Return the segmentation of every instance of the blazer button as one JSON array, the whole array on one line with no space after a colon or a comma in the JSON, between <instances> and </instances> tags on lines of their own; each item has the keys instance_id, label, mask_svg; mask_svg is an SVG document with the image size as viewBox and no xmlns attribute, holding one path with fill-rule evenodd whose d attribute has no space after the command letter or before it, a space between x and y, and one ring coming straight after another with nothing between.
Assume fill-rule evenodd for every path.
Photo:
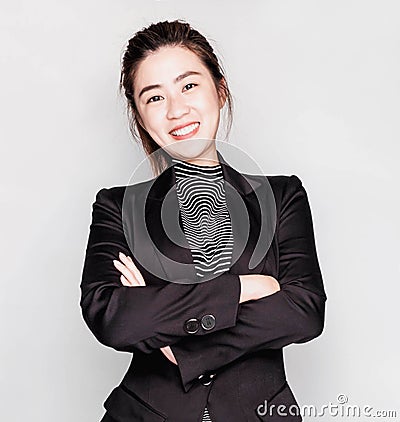
<instances>
[{"instance_id":1,"label":"blazer button","mask_svg":"<svg viewBox=\"0 0 400 422\"><path fill-rule=\"evenodd\" d=\"M195 334L199 329L199 320L196 318L192 318L187 320L186 320L184 324L184 331L190 334Z\"/></svg>"},{"instance_id":2,"label":"blazer button","mask_svg":"<svg viewBox=\"0 0 400 422\"><path fill-rule=\"evenodd\" d=\"M216 320L214 316L215 315L209 314L205 315L201 318L201 326L202 326L204 330L210 330L214 328L216 324Z\"/></svg>"}]
</instances>

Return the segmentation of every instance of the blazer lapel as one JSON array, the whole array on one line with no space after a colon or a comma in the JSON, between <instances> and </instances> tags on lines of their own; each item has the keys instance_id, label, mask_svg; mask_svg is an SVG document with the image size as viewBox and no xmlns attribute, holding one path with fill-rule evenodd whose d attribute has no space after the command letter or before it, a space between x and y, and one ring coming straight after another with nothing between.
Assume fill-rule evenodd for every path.
<instances>
[{"instance_id":1,"label":"blazer lapel","mask_svg":"<svg viewBox=\"0 0 400 422\"><path fill-rule=\"evenodd\" d=\"M276 224L276 207L274 194L266 176L245 175L238 172L225 161L221 154L217 151L218 156L221 163L225 184L226 199L231 218L234 237L234 247L232 259L232 265L229 272L233 274L262 274L267 254L275 232Z\"/></svg>"}]
</instances>

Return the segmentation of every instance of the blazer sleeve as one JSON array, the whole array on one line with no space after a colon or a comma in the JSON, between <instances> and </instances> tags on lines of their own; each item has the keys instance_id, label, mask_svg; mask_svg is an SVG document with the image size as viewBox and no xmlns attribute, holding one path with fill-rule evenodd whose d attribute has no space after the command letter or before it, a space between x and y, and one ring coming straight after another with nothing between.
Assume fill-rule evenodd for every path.
<instances>
[{"instance_id":1,"label":"blazer sleeve","mask_svg":"<svg viewBox=\"0 0 400 422\"><path fill-rule=\"evenodd\" d=\"M170 346L177 361L183 385L187 391L192 382L200 375L209 372L214 372L246 354L265 349L278 349L293 343L304 343L320 335L323 332L326 296L316 250L311 212L306 192L301 181L295 174L288 178L286 188L282 194L281 210L277 228L277 237L279 248L279 275L278 279L282 290L263 298L242 303L239 306L238 318L235 326L200 338L184 338Z\"/></svg>"},{"instance_id":2,"label":"blazer sleeve","mask_svg":"<svg viewBox=\"0 0 400 422\"><path fill-rule=\"evenodd\" d=\"M123 230L121 210L112 194L112 189L103 188L96 195L96 199L92 206L92 221L90 227L80 286L81 290L80 304L84 321L100 343L120 351L132 352L136 350L148 353L172 343L185 336L197 337L210 333L200 326L196 334L189 334L184 328L185 321L192 318L198 319L207 314L212 314L217 318L213 331L225 329L236 325L240 294L240 277L226 272L204 283L190 284L181 284L167 281L160 284L130 287L123 285L120 279L121 273L114 266L113 259L119 259L119 251L134 258L127 243Z\"/></svg>"}]
</instances>

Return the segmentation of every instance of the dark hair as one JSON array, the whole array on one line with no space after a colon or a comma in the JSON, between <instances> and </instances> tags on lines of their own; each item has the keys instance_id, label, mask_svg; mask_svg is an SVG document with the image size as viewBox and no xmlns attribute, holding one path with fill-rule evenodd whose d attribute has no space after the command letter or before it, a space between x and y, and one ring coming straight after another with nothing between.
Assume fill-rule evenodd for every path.
<instances>
[{"instance_id":1,"label":"dark hair","mask_svg":"<svg viewBox=\"0 0 400 422\"><path fill-rule=\"evenodd\" d=\"M142 144L143 149L148 156L160 148L140 123L138 111L134 99L134 80L139 65L148 55L165 46L178 46L186 48L195 53L202 62L208 69L211 75L218 93L226 100L228 114L226 134L228 134L232 125L233 100L222 68L211 46L205 37L187 23L179 19L171 22L167 21L155 23L137 32L129 41L122 59L119 88L120 92L124 91L127 102L127 112L130 130L135 140ZM155 161L151 155L150 160L153 172L158 175L167 167L167 160L165 154L160 154Z\"/></svg>"}]
</instances>

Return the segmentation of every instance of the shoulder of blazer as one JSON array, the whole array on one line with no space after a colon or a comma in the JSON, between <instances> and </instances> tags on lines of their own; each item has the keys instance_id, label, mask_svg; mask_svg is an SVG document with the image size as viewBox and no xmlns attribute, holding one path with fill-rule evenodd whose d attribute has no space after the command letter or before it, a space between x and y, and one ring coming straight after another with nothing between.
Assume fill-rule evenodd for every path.
<instances>
[{"instance_id":1,"label":"shoulder of blazer","mask_svg":"<svg viewBox=\"0 0 400 422\"><path fill-rule=\"evenodd\" d=\"M271 186L276 192L280 191L283 193L288 187L289 189L291 185L297 187L302 184L301 180L300 179L297 175L291 174L293 175L269 175L267 176L269 183L270 181Z\"/></svg>"},{"instance_id":2,"label":"shoulder of blazer","mask_svg":"<svg viewBox=\"0 0 400 422\"><path fill-rule=\"evenodd\" d=\"M143 191L143 187L147 186L152 181L146 181L133 185L121 185L109 187L104 187L99 190L96 194L96 201L100 200L104 200L113 202L117 205L119 209L122 209L123 198L127 188L129 187L131 193L137 190L138 192Z\"/></svg>"},{"instance_id":3,"label":"shoulder of blazer","mask_svg":"<svg viewBox=\"0 0 400 422\"><path fill-rule=\"evenodd\" d=\"M249 181L253 180L257 182L261 182L261 185L267 181L270 185L277 203L282 203L284 196L293 194L297 190L302 187L302 182L298 176L293 174L291 175L255 175L245 174L245 176ZM121 211L122 208L122 204L125 192L128 186L131 193L136 191L141 192L147 191L147 187L154 181L153 179L132 185L120 185L106 188L101 188L96 194L96 201L99 197L102 199L114 202Z\"/></svg>"},{"instance_id":4,"label":"shoulder of blazer","mask_svg":"<svg viewBox=\"0 0 400 422\"><path fill-rule=\"evenodd\" d=\"M301 189L305 194L305 191L301 179L297 175L291 174L293 175L279 175L267 176L270 185L275 199L276 208L278 219L282 212L296 195Z\"/></svg>"},{"instance_id":5,"label":"shoulder of blazer","mask_svg":"<svg viewBox=\"0 0 400 422\"><path fill-rule=\"evenodd\" d=\"M302 182L297 175L291 174L293 175L250 175L245 177L253 177L257 178L261 182L266 179L270 185L277 203L281 203L284 198L284 196L293 194L297 190L302 187Z\"/></svg>"}]
</instances>

